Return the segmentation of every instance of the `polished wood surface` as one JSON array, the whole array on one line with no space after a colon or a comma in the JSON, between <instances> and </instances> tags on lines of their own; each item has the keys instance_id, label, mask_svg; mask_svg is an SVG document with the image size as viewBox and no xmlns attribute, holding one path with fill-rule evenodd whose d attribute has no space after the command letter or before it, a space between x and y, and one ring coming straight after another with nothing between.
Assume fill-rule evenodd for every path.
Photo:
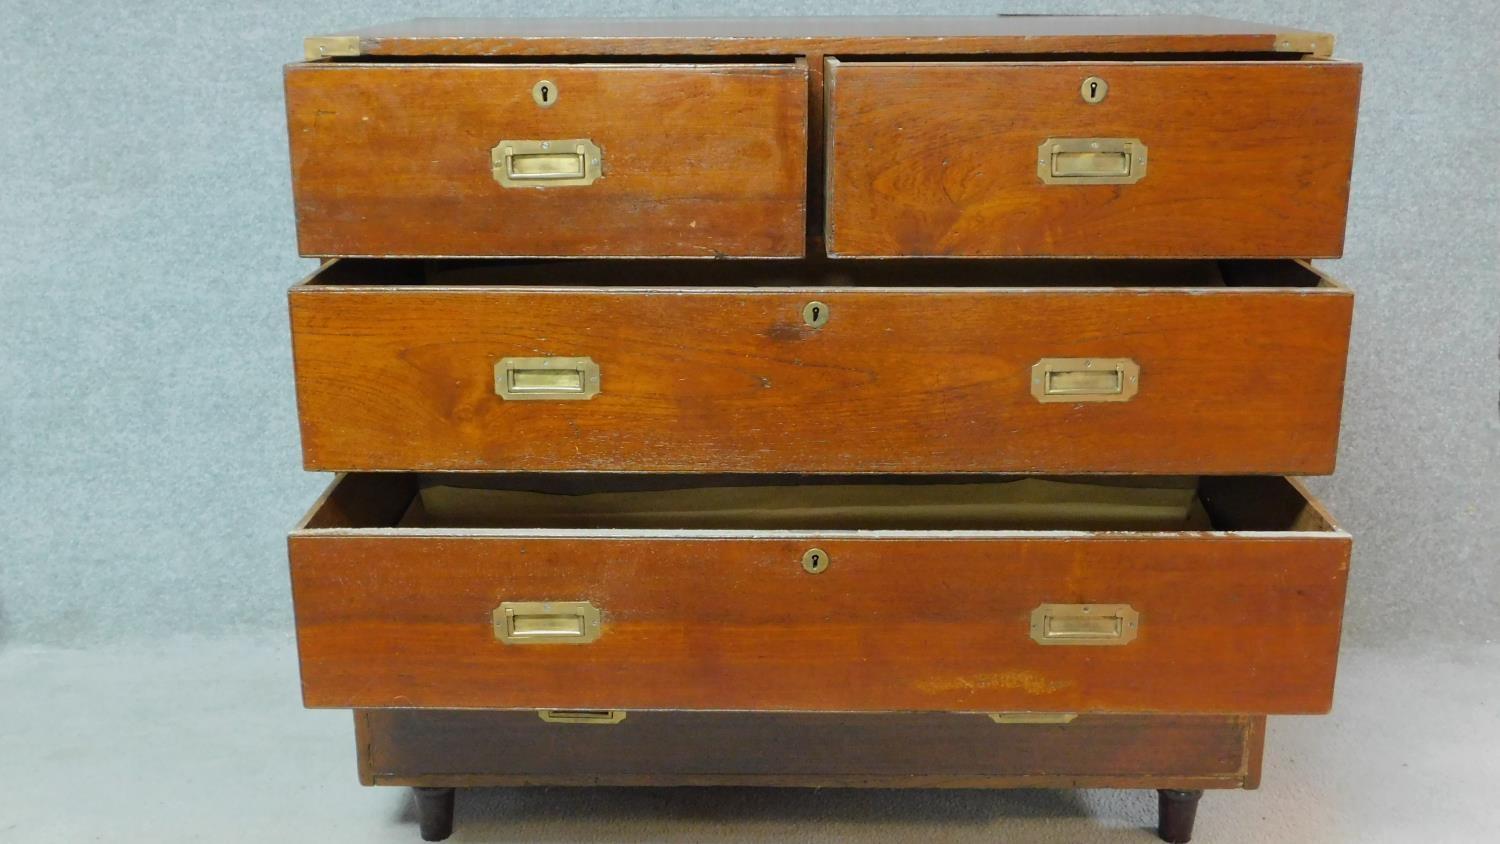
<instances>
[{"instance_id":1,"label":"polished wood surface","mask_svg":"<svg viewBox=\"0 0 1500 844\"><path fill-rule=\"evenodd\" d=\"M803 63L654 66L650 64L433 65L309 64L288 67L285 80L299 246L302 255L427 256L584 256L793 257L803 255L806 228L807 70ZM589 186L503 188L492 176L489 153L501 140L589 139L601 148L603 176ZM532 102L532 85L543 78L556 84L556 104L544 109Z\"/></svg>"},{"instance_id":2,"label":"polished wood surface","mask_svg":"<svg viewBox=\"0 0 1500 844\"><path fill-rule=\"evenodd\" d=\"M1333 49L1332 35L1203 16L1057 16L1004 14L976 16L865 16L630 19L608 18L427 18L349 31L362 55L393 56L617 55L622 54L673 55L778 55L814 52L868 54L947 53L1044 53L1273 52L1326 54Z\"/></svg>"},{"instance_id":3,"label":"polished wood surface","mask_svg":"<svg viewBox=\"0 0 1500 844\"><path fill-rule=\"evenodd\" d=\"M1089 278L1072 278L1065 267L1010 269L1005 263L906 267L890 262L763 270L714 264L695 277L673 267L630 264L520 265L465 277L466 286L382 285L407 278L390 266L353 263L332 266L291 293L292 331L305 466L312 470L943 472L1326 473L1335 463L1352 296L1329 281L1310 287L1225 287L1217 268L1197 286L1120 289L1045 286L1045 282L1181 283L1190 266L1115 268L1096 263ZM1131 401L1087 404L1039 403L1030 391L1031 367L1044 357L1129 357L1141 366L1140 391ZM601 368L601 393L590 401L505 401L494 393L493 365L508 356L590 356ZM1237 269L1243 284L1317 283L1318 278L1290 261ZM830 322L819 330L803 323L803 306L814 299L830 308ZM974 288L924 286L943 282L989 284Z\"/></svg>"},{"instance_id":4,"label":"polished wood surface","mask_svg":"<svg viewBox=\"0 0 1500 844\"><path fill-rule=\"evenodd\" d=\"M1342 253L1361 71L1357 63L1319 62L1103 62L1013 63L831 62L826 76L828 253L837 256L1335 257ZM1038 146L1049 138L1139 138L1149 149L1144 179L1124 186L1043 184L1038 175ZM1083 102L1078 89L1090 75L1108 82L1108 97L1096 105Z\"/></svg>"},{"instance_id":5,"label":"polished wood surface","mask_svg":"<svg viewBox=\"0 0 1500 844\"><path fill-rule=\"evenodd\" d=\"M354 713L359 742L361 780L368 785L776 785L915 787L1117 787L1244 788L1249 769L1260 764L1249 738L1264 717L1083 715L1067 725L1000 725L983 715L933 714L876 715L721 712L633 712L616 726L546 724L532 711L362 710Z\"/></svg>"},{"instance_id":6,"label":"polished wood surface","mask_svg":"<svg viewBox=\"0 0 1500 844\"><path fill-rule=\"evenodd\" d=\"M1234 500L1205 490L1206 502L1223 532L953 531L643 531L409 528L383 524L297 530L289 544L305 703L314 707L1031 711L1176 713L1325 712L1331 700L1350 543L1346 533L1263 523L1224 511ZM503 601L590 601L603 613L602 636L580 645L505 645L496 640L490 615ZM1042 603L1124 603L1141 613L1139 635L1123 647L1040 646L1030 638L1030 614ZM799 562L811 546L829 554L828 570L810 576ZM1279 495L1299 495L1283 481Z\"/></svg>"}]
</instances>

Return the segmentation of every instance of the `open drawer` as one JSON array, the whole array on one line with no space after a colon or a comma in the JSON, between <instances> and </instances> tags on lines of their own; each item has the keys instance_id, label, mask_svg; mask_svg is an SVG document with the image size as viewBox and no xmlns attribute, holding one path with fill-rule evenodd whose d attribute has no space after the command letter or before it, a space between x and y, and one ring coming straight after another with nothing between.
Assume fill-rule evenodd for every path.
<instances>
[{"instance_id":1,"label":"open drawer","mask_svg":"<svg viewBox=\"0 0 1500 844\"><path fill-rule=\"evenodd\" d=\"M289 546L305 703L315 707L1188 713L1315 713L1330 706L1351 540L1296 483L1279 477L1114 479L983 477L945 478L527 475L481 477L374 474L341 476L290 538Z\"/></svg>"},{"instance_id":2,"label":"open drawer","mask_svg":"<svg viewBox=\"0 0 1500 844\"><path fill-rule=\"evenodd\" d=\"M782 262L613 261L407 262L344 260L327 265L290 293L292 337L305 468L331 471L910 472L1221 474L1325 474L1335 466L1353 295L1333 280L1297 261L1080 262L812 261Z\"/></svg>"}]
</instances>

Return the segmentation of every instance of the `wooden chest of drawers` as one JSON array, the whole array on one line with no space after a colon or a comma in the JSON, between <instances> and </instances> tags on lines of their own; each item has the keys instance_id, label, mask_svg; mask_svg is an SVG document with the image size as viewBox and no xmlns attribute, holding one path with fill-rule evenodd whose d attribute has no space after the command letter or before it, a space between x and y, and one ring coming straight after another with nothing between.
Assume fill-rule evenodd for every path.
<instances>
[{"instance_id":1,"label":"wooden chest of drawers","mask_svg":"<svg viewBox=\"0 0 1500 844\"><path fill-rule=\"evenodd\" d=\"M449 834L454 786L492 784L770 784L983 787L1146 787L1160 789L1163 839L1187 841L1201 788L1256 787L1267 714L1325 712L1331 704L1351 540L1291 476L1334 470L1353 295L1306 261L1341 253L1361 67L1332 59L1330 36L1200 18L994 17L703 21L421 21L308 40L307 59L285 72L300 252L328 260L289 294L305 467L342 473L288 540L306 705L355 709L362 782L416 786L425 838Z\"/></svg>"}]
</instances>

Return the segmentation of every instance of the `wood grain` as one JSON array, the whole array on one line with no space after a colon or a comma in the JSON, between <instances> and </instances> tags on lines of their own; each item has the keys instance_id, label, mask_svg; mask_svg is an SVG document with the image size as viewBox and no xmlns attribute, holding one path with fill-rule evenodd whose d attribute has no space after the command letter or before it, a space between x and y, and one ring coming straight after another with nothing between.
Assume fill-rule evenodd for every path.
<instances>
[{"instance_id":1,"label":"wood grain","mask_svg":"<svg viewBox=\"0 0 1500 844\"><path fill-rule=\"evenodd\" d=\"M1268 62L830 63L828 74L828 251L837 256L1335 257L1342 253L1361 71L1357 63ZM1131 185L1045 185L1037 175L1037 147L1049 138L1138 138L1150 149L1146 177ZM1105 101L1088 105L1079 95L1080 83L1097 75L1110 85Z\"/></svg>"},{"instance_id":2,"label":"wood grain","mask_svg":"<svg viewBox=\"0 0 1500 844\"><path fill-rule=\"evenodd\" d=\"M285 79L299 245L302 255L433 256L801 256L805 245L807 69L790 62L758 65L385 65L320 63L288 66ZM539 140L589 138L602 149L603 176L589 186L505 189L491 177L490 150L502 140ZM543 78L557 85L557 104L543 110L532 101L532 85Z\"/></svg>"},{"instance_id":3,"label":"wood grain","mask_svg":"<svg viewBox=\"0 0 1500 844\"><path fill-rule=\"evenodd\" d=\"M565 270L541 265L508 273L503 283L536 287L368 287L310 284L291 292L292 331L305 466L312 470L1164 473L1328 473L1335 461L1352 298L1344 288L921 288L947 278L942 270L907 271L907 288L856 288L862 268L829 271L842 285L779 287L546 287L570 280ZM1141 366L1141 391L1128 403L1040 404L1030 392L1030 369L1042 357L1130 357ZM601 366L601 394L588 402L505 401L494 394L493 365L507 356L590 356ZM622 285L662 283L663 269L610 264L594 268ZM802 320L803 305L815 298L831 308L828 326L812 330ZM975 265L969 271L1003 284L1004 268ZM901 267L881 268L885 283L902 283Z\"/></svg>"},{"instance_id":4,"label":"wood grain","mask_svg":"<svg viewBox=\"0 0 1500 844\"><path fill-rule=\"evenodd\" d=\"M547 724L530 711L364 710L354 712L366 784L397 785L697 785L708 784L914 787L1044 787L1236 788L1245 784L1249 734L1258 718L1243 716L1167 716L1083 715L1066 726L997 725L984 715L922 714L870 715L785 713L637 712L611 727Z\"/></svg>"},{"instance_id":5,"label":"wood grain","mask_svg":"<svg viewBox=\"0 0 1500 844\"><path fill-rule=\"evenodd\" d=\"M1255 52L1283 51L1292 56L1309 53L1327 55L1333 48L1332 35L1202 16L1059 16L1003 15L961 16L853 16L623 19L617 18L426 18L350 31L363 55L380 56L643 55L778 55L820 52L866 55L877 54Z\"/></svg>"},{"instance_id":6,"label":"wood grain","mask_svg":"<svg viewBox=\"0 0 1500 844\"><path fill-rule=\"evenodd\" d=\"M1165 532L929 531L883 534L831 531L753 532L454 530L380 527L297 531L289 544L305 703L311 707L1031 711L1146 713L1326 712L1331 699L1349 551L1348 535L1335 532ZM494 639L490 614L504 601L590 601L603 612L603 635L587 645L505 645ZM1140 635L1126 646L1045 648L1030 639L1029 615L1041 603L1128 603L1141 615ZM818 576L804 573L799 560L809 546L825 549L831 565Z\"/></svg>"}]
</instances>

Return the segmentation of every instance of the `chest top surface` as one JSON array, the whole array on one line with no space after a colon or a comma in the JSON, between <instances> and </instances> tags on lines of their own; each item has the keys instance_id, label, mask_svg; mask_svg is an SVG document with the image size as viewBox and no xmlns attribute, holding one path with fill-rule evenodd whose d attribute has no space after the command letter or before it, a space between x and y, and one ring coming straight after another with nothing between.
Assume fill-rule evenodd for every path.
<instances>
[{"instance_id":1,"label":"chest top surface","mask_svg":"<svg viewBox=\"0 0 1500 844\"><path fill-rule=\"evenodd\" d=\"M1329 56L1334 41L1330 34L1201 16L1074 16L996 15L982 16L771 17L753 18L425 18L307 38L307 59L373 56L406 58L563 55L632 56L846 54L882 55L905 54L1030 54L1047 53L1110 54L1159 53L1250 54L1271 52Z\"/></svg>"}]
</instances>

